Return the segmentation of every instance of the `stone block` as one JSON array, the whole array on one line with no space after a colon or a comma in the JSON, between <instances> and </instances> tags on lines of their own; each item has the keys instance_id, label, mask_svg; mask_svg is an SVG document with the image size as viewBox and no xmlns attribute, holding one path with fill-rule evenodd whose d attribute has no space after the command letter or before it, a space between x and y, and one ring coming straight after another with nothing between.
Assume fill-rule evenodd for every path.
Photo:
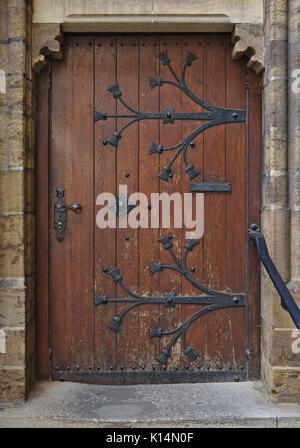
<instances>
[{"instance_id":1,"label":"stone block","mask_svg":"<svg viewBox=\"0 0 300 448\"><path fill-rule=\"evenodd\" d=\"M2 330L5 334L6 340L6 353L0 353L0 367L11 366L16 366L20 367L25 368L25 331L24 327L3 327Z\"/></svg>"},{"instance_id":2,"label":"stone block","mask_svg":"<svg viewBox=\"0 0 300 448\"><path fill-rule=\"evenodd\" d=\"M24 92L25 86L25 81L23 75L7 74L7 93L9 101L9 110L12 112L16 110L23 110L24 104L25 90Z\"/></svg>"},{"instance_id":3,"label":"stone block","mask_svg":"<svg viewBox=\"0 0 300 448\"><path fill-rule=\"evenodd\" d=\"M25 291L9 289L5 288L0 288L0 327L11 326L23 326L25 325L25 299L26 295ZM28 307L27 303L26 307Z\"/></svg>"},{"instance_id":4,"label":"stone block","mask_svg":"<svg viewBox=\"0 0 300 448\"><path fill-rule=\"evenodd\" d=\"M300 403L300 368L293 367L289 367L283 368L284 367L279 367L265 366L268 370L268 378L269 380L267 385L269 392L274 400L282 402Z\"/></svg>"},{"instance_id":5,"label":"stone block","mask_svg":"<svg viewBox=\"0 0 300 448\"><path fill-rule=\"evenodd\" d=\"M269 81L265 88L265 110L264 114L265 124L265 128L267 129L271 127L276 128L287 129L287 97L288 89L286 80L277 79L269 80Z\"/></svg>"},{"instance_id":6,"label":"stone block","mask_svg":"<svg viewBox=\"0 0 300 448\"><path fill-rule=\"evenodd\" d=\"M289 188L288 177L288 173L284 171L278 170L272 170L265 173L263 177L262 187L262 191L263 201L264 206L269 206L273 205L281 207L288 207L288 192Z\"/></svg>"},{"instance_id":7,"label":"stone block","mask_svg":"<svg viewBox=\"0 0 300 448\"><path fill-rule=\"evenodd\" d=\"M0 215L0 277L22 277L24 274L24 215Z\"/></svg>"},{"instance_id":8,"label":"stone block","mask_svg":"<svg viewBox=\"0 0 300 448\"><path fill-rule=\"evenodd\" d=\"M25 395L26 390L25 389L25 368L9 367L0 368L0 400L25 400L26 396Z\"/></svg>"},{"instance_id":9,"label":"stone block","mask_svg":"<svg viewBox=\"0 0 300 448\"><path fill-rule=\"evenodd\" d=\"M270 330L269 335L269 354L268 359L270 366L285 367L299 367L300 349L300 329L298 333L294 326L288 329L283 328ZM292 321L290 325L293 325Z\"/></svg>"},{"instance_id":10,"label":"stone block","mask_svg":"<svg viewBox=\"0 0 300 448\"><path fill-rule=\"evenodd\" d=\"M279 128L267 128L264 139L264 172L275 170L287 170L288 161L287 160L287 132Z\"/></svg>"},{"instance_id":11,"label":"stone block","mask_svg":"<svg viewBox=\"0 0 300 448\"><path fill-rule=\"evenodd\" d=\"M9 58L7 68L8 72L13 73L11 72L16 72L25 73L26 71L26 45L25 41L16 41L18 42L13 42L9 43Z\"/></svg>"},{"instance_id":12,"label":"stone block","mask_svg":"<svg viewBox=\"0 0 300 448\"><path fill-rule=\"evenodd\" d=\"M8 24L8 34L10 39L26 35L25 34L26 26L26 13L23 2L15 2L9 1L9 7L7 16Z\"/></svg>"},{"instance_id":13,"label":"stone block","mask_svg":"<svg viewBox=\"0 0 300 448\"><path fill-rule=\"evenodd\" d=\"M2 171L0 174L0 212L24 212L24 171Z\"/></svg>"},{"instance_id":14,"label":"stone block","mask_svg":"<svg viewBox=\"0 0 300 448\"><path fill-rule=\"evenodd\" d=\"M287 20L287 0L267 0L265 3L265 11L266 33L266 40L283 40L287 38L288 21Z\"/></svg>"},{"instance_id":15,"label":"stone block","mask_svg":"<svg viewBox=\"0 0 300 448\"><path fill-rule=\"evenodd\" d=\"M265 57L269 67L267 81L268 81L273 77L279 77L283 79L287 79L287 40L280 41L282 40L271 40L266 47L266 53Z\"/></svg>"}]
</instances>

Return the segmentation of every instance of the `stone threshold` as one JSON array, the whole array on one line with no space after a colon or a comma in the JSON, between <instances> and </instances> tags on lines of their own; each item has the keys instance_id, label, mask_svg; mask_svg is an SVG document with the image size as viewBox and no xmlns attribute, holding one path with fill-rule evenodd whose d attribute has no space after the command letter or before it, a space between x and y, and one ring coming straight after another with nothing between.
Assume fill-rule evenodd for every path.
<instances>
[{"instance_id":1,"label":"stone threshold","mask_svg":"<svg viewBox=\"0 0 300 448\"><path fill-rule=\"evenodd\" d=\"M197 428L212 427L216 428L255 427L300 427L300 404L281 404L273 402L266 393L261 382L180 384L157 385L109 386L64 382L51 381L37 383L26 402L0 402L0 428L7 428L125 428Z\"/></svg>"}]
</instances>

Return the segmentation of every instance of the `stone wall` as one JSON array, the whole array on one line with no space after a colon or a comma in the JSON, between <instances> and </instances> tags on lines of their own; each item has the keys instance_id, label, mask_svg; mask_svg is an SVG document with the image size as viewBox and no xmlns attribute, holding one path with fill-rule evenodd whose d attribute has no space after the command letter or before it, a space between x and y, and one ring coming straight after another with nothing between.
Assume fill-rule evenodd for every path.
<instances>
[{"instance_id":1,"label":"stone wall","mask_svg":"<svg viewBox=\"0 0 300 448\"><path fill-rule=\"evenodd\" d=\"M33 129L33 112L34 104L32 92L31 47L31 26L32 6L30 1L22 0L9 0L0 2L0 67L1 71L0 112L1 123L0 130L0 339L0 399L23 399L34 378L34 178Z\"/></svg>"},{"instance_id":2,"label":"stone wall","mask_svg":"<svg viewBox=\"0 0 300 448\"><path fill-rule=\"evenodd\" d=\"M300 147L299 143L300 95L293 92L291 86L293 69L300 69L300 31L299 27L300 15L300 0L265 0L265 60L264 107L264 148L262 210L263 229L269 248L270 254L283 279L287 283L294 298L300 307L300 265L299 261L300 247L300 232L299 217L300 207L299 195ZM275 398L288 401L300 400L300 353L294 353L292 349L294 325L289 315L280 305L280 298L263 269L262 276L262 353L263 378L270 394Z\"/></svg>"}]
</instances>

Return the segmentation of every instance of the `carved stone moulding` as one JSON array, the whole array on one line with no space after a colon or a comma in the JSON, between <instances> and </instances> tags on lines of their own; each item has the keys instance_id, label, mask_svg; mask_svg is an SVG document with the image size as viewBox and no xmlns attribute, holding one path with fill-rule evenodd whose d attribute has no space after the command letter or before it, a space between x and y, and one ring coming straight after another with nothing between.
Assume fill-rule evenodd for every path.
<instances>
[{"instance_id":1,"label":"carved stone moulding","mask_svg":"<svg viewBox=\"0 0 300 448\"><path fill-rule=\"evenodd\" d=\"M32 64L33 70L38 74L42 68L47 66L47 62L46 57L51 55L54 59L62 59L62 47L63 35L60 24L48 23L38 24L34 23L32 27Z\"/></svg>"},{"instance_id":2,"label":"carved stone moulding","mask_svg":"<svg viewBox=\"0 0 300 448\"><path fill-rule=\"evenodd\" d=\"M264 62L264 38L263 25L245 24L236 24L232 36L233 49L232 52L232 58L235 60L241 59L244 56L250 57L247 66L255 71L257 75L261 75L265 71Z\"/></svg>"}]
</instances>

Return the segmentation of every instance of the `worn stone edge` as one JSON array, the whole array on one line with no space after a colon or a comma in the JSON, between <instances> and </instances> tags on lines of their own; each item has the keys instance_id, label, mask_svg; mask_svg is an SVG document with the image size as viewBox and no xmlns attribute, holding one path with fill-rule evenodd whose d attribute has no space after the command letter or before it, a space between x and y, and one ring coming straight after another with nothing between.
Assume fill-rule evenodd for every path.
<instances>
[{"instance_id":1,"label":"worn stone edge","mask_svg":"<svg viewBox=\"0 0 300 448\"><path fill-rule=\"evenodd\" d=\"M232 33L232 41L233 45L232 54L232 59L235 60L241 59L243 56L247 56L249 59L247 67L255 71L256 75L260 75L265 71L264 60L264 36L263 25L245 24L236 24L234 29Z\"/></svg>"},{"instance_id":2,"label":"worn stone edge","mask_svg":"<svg viewBox=\"0 0 300 448\"><path fill-rule=\"evenodd\" d=\"M41 69L47 66L47 57L51 55L53 58L61 60L63 58L62 49L63 34L60 24L36 24L38 23L32 25L32 67L35 73L39 73Z\"/></svg>"}]
</instances>

